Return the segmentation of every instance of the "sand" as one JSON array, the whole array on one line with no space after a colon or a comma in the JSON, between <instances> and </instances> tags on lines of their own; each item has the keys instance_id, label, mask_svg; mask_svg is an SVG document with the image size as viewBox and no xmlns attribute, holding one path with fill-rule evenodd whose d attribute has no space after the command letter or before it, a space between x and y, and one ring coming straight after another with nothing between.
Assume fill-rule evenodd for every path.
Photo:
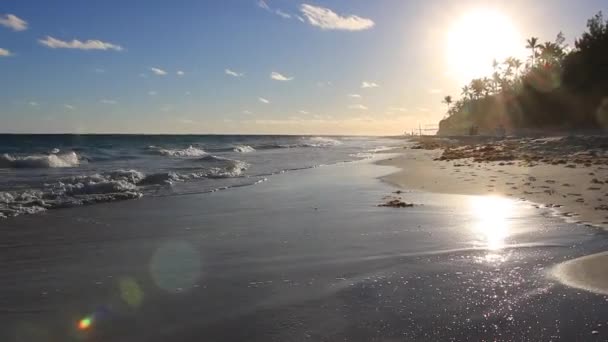
<instances>
[{"instance_id":1,"label":"sand","mask_svg":"<svg viewBox=\"0 0 608 342\"><path fill-rule=\"evenodd\" d=\"M569 139L550 138L551 150L543 147L539 140L518 140L508 142L518 149L526 151L525 160L520 159L521 155L509 149L501 150L499 155L493 153L482 155L478 152L485 144L469 144L464 150L446 148L446 141L440 139L438 143L427 141L414 149L408 144L399 156L380 161L379 164L400 167L400 171L384 177L382 179L400 188L442 193L477 195L492 194L520 199L532 202L540 209L551 208L567 221L589 226L608 229L608 167L604 163L603 156L586 152L605 147L589 144L587 150L575 149L568 145ZM608 255L601 253L569 261L562 265L558 265L553 273L563 284L608 295ZM588 159L581 159L580 155L585 155Z\"/></svg>"}]
</instances>

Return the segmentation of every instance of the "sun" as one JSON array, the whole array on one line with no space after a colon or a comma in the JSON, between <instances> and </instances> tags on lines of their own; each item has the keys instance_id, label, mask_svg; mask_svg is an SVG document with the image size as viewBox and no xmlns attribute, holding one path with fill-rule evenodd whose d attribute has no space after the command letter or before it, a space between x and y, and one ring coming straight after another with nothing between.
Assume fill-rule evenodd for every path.
<instances>
[{"instance_id":1,"label":"sun","mask_svg":"<svg viewBox=\"0 0 608 342\"><path fill-rule=\"evenodd\" d=\"M508 57L520 57L522 41L519 33L512 21L505 15L498 11L489 9L477 9L466 13L456 20L450 28L447 35L447 54L448 72L461 82L467 83L474 78L490 76L493 72L492 63L494 59L501 62Z\"/></svg>"}]
</instances>

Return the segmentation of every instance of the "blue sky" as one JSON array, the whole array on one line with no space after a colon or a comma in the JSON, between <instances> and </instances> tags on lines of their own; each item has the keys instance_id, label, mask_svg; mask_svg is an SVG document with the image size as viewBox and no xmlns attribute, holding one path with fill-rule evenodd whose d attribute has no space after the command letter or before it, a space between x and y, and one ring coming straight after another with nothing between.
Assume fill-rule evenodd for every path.
<instances>
[{"instance_id":1,"label":"blue sky","mask_svg":"<svg viewBox=\"0 0 608 342\"><path fill-rule=\"evenodd\" d=\"M525 38L533 35L549 41L561 30L570 41L584 30L586 20L599 10L608 11L608 4L600 0L489 1L323 0L307 1L273 0L172 1L166 0L110 0L100 1L58 0L46 2L31 0L3 0L0 9L0 132L224 133L397 134L418 126L435 123L444 115L443 95L459 95L463 80L453 76L464 66L449 66L446 37L460 17L481 8L489 9L504 16L521 35L518 39L525 45Z\"/></svg>"}]
</instances>

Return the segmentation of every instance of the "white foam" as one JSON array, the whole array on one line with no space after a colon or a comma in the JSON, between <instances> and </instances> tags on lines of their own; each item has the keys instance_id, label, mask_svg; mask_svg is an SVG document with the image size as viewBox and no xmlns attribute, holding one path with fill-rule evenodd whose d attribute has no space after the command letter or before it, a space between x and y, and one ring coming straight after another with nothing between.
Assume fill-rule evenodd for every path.
<instances>
[{"instance_id":1,"label":"white foam","mask_svg":"<svg viewBox=\"0 0 608 342\"><path fill-rule=\"evenodd\" d=\"M75 167L81 164L80 158L74 151L60 154L38 155L25 156L23 157L4 154L0 156L0 168L56 168Z\"/></svg>"},{"instance_id":2,"label":"white foam","mask_svg":"<svg viewBox=\"0 0 608 342\"><path fill-rule=\"evenodd\" d=\"M327 137L311 137L305 139L305 144L304 142L303 146L308 147L330 147L337 146L342 144L342 142L336 139L331 138Z\"/></svg>"},{"instance_id":3,"label":"white foam","mask_svg":"<svg viewBox=\"0 0 608 342\"><path fill-rule=\"evenodd\" d=\"M207 154L204 150L191 146L187 148L183 149L170 149L158 148L157 150L159 154L172 157L199 157L203 156Z\"/></svg>"},{"instance_id":4,"label":"white foam","mask_svg":"<svg viewBox=\"0 0 608 342\"><path fill-rule=\"evenodd\" d=\"M252 147L247 145L236 145L233 149L234 152L245 153L250 153L255 151L256 150Z\"/></svg>"}]
</instances>

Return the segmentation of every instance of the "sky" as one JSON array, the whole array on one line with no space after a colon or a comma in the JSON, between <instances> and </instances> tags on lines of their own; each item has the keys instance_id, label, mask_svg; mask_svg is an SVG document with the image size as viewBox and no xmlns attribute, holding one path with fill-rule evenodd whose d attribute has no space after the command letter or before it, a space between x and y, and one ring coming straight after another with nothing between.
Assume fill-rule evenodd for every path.
<instances>
[{"instance_id":1,"label":"sky","mask_svg":"<svg viewBox=\"0 0 608 342\"><path fill-rule=\"evenodd\" d=\"M345 134L378 135L399 134L419 127L432 129L445 114L444 95L459 97L461 89L476 64L486 64L473 57L489 55L498 49L525 60L525 40L531 36L550 41L562 30L569 44L584 31L587 20L600 10L608 13L608 4L603 0L536 0L486 1L464 0L299 0L233 0L211 1L187 0L115 0L93 1L71 0L3 0L0 4L0 133L158 133L267 134ZM494 13L485 20L472 19L471 13ZM504 32L506 36L492 40L492 34Z\"/></svg>"}]
</instances>

